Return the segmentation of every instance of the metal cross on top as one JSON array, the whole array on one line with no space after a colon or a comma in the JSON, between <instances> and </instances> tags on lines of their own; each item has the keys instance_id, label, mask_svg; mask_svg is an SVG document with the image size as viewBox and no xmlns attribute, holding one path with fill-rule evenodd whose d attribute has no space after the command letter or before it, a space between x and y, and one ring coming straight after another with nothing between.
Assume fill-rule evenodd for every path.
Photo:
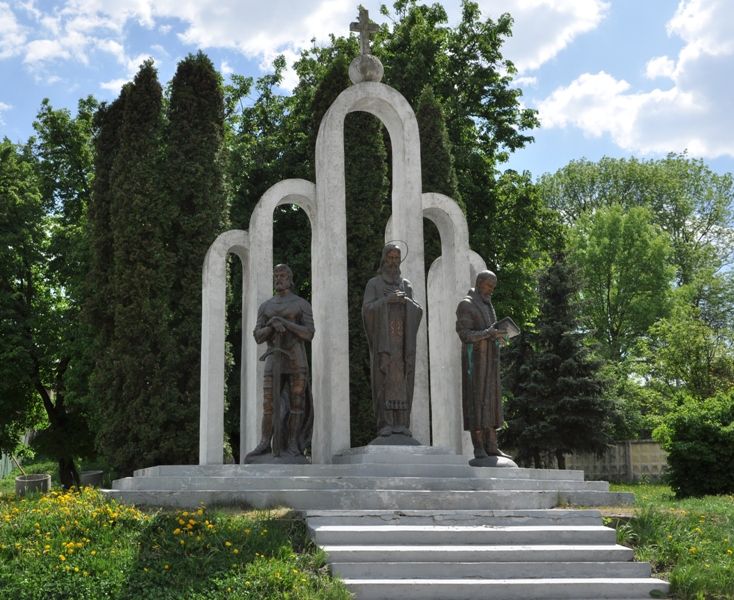
<instances>
[{"instance_id":1,"label":"metal cross on top","mask_svg":"<svg viewBox=\"0 0 734 600\"><path fill-rule=\"evenodd\" d=\"M368 11L360 6L359 11L358 21L350 23L350 31L359 32L360 36L361 55L371 55L369 42L370 40L370 34L379 31L379 25L370 22L368 14Z\"/></svg>"}]
</instances>

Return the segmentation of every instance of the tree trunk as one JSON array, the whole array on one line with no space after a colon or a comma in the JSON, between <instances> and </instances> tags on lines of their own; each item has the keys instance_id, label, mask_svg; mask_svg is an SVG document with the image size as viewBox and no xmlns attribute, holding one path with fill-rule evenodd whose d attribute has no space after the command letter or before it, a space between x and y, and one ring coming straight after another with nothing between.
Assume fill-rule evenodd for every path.
<instances>
[{"instance_id":1,"label":"tree trunk","mask_svg":"<svg viewBox=\"0 0 734 600\"><path fill-rule=\"evenodd\" d=\"M565 469L566 467L565 456L564 452L560 450L556 450L555 452L557 463L558 469Z\"/></svg>"},{"instance_id":2,"label":"tree trunk","mask_svg":"<svg viewBox=\"0 0 734 600\"><path fill-rule=\"evenodd\" d=\"M60 481L65 490L73 486L80 487L80 476L75 466L73 458L69 456L58 457L59 477Z\"/></svg>"}]
</instances>

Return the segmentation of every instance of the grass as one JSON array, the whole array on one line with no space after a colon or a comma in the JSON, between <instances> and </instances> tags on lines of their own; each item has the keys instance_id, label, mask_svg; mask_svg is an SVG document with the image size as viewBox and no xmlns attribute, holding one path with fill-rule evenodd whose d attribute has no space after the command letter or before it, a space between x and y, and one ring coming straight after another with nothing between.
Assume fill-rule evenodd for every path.
<instances>
[{"instance_id":1,"label":"grass","mask_svg":"<svg viewBox=\"0 0 734 600\"><path fill-rule=\"evenodd\" d=\"M137 599L141 598L211 600L222 598L244 599L345 600L350 597L343 585L329 576L323 553L309 541L304 522L285 511L252 512L214 511L202 507L193 511L144 511L107 500L94 488L85 488L80 491L53 490L50 494L19 499L6 492L0 493L0 600L65 599Z\"/></svg>"},{"instance_id":2,"label":"grass","mask_svg":"<svg viewBox=\"0 0 734 600\"><path fill-rule=\"evenodd\" d=\"M734 596L734 496L711 496L678 500L667 485L638 484L634 485L612 485L612 491L632 491L636 497L634 516L627 521L616 522L619 542L634 548L637 560L651 563L654 573L670 582L673 597L683 600L731 600Z\"/></svg>"}]
</instances>

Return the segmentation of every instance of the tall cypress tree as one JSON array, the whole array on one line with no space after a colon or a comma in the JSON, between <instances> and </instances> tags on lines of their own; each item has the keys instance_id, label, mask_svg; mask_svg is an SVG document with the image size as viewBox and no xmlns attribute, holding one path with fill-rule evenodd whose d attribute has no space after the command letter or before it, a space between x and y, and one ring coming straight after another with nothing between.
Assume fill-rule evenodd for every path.
<instances>
[{"instance_id":1,"label":"tall cypress tree","mask_svg":"<svg viewBox=\"0 0 734 600\"><path fill-rule=\"evenodd\" d=\"M557 252L549 269L540 276L539 291L542 303L537 333L530 336L534 351L523 356L523 363L518 370L518 379L514 396L508 407L506 441L518 450L518 458L525 462L532 458L537 467L541 454L554 454L559 468L565 468L565 454L572 452L602 452L610 440L614 406L604 394L599 371L601 363L592 357L583 342L574 305L578 287L575 277L562 252Z\"/></svg>"},{"instance_id":2,"label":"tall cypress tree","mask_svg":"<svg viewBox=\"0 0 734 600\"><path fill-rule=\"evenodd\" d=\"M224 126L223 94L219 75L208 57L200 52L189 56L180 62L171 84L164 170L169 206L172 216L169 247L172 251L173 276L171 289L170 326L174 347L169 359L170 385L175 388L176 399L170 407L166 430L161 432L161 451L172 460L185 463L195 461L197 454L200 370L201 302L201 270L207 249L224 227L227 219L221 156Z\"/></svg>"},{"instance_id":3,"label":"tall cypress tree","mask_svg":"<svg viewBox=\"0 0 734 600\"><path fill-rule=\"evenodd\" d=\"M464 210L461 200L451 147L446 127L444 112L430 85L425 85L418 99L416 114L420 136L422 184L422 191L440 193L455 199ZM424 219L424 252L426 273L434 260L441 254L440 239L437 229L428 219Z\"/></svg>"},{"instance_id":4,"label":"tall cypress tree","mask_svg":"<svg viewBox=\"0 0 734 600\"><path fill-rule=\"evenodd\" d=\"M152 61L145 61L127 90L119 135L119 146L110 171L110 222L113 238L112 269L110 283L110 301L114 308L112 337L100 369L106 372L108 386L101 401L101 417L97 445L113 466L125 473L137 468L173 460L165 434L176 419L170 375L166 368L166 359L174 350L168 329L170 320L171 254L167 242L170 238L169 228L174 216L161 185L162 92Z\"/></svg>"}]
</instances>

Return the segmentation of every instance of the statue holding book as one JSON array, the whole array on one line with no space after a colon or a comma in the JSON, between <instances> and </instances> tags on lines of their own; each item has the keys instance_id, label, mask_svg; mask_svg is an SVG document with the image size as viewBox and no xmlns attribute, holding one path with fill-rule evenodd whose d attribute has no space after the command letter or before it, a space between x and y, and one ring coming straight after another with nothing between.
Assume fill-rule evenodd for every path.
<instances>
[{"instance_id":1,"label":"statue holding book","mask_svg":"<svg viewBox=\"0 0 734 600\"><path fill-rule=\"evenodd\" d=\"M500 379L500 346L519 333L519 329L509 317L498 322L491 298L497 284L497 277L492 271L484 270L477 275L475 285L458 305L456 312L457 317L456 330L462 342L462 401L464 430L469 431L474 448L474 459L469 462L474 466L498 466L517 467L510 457L499 450L497 442L497 431L504 423Z\"/></svg>"}]
</instances>

